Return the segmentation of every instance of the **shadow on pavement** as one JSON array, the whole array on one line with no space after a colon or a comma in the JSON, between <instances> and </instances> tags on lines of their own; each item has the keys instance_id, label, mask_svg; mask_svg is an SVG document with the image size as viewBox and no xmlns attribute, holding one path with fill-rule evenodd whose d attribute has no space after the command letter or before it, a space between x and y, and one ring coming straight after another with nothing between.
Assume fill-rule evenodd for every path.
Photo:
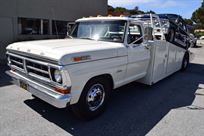
<instances>
[{"instance_id":1,"label":"shadow on pavement","mask_svg":"<svg viewBox=\"0 0 204 136\"><path fill-rule=\"evenodd\" d=\"M193 46L192 48L202 48L204 46L195 45L197 46Z\"/></svg>"},{"instance_id":2,"label":"shadow on pavement","mask_svg":"<svg viewBox=\"0 0 204 136\"><path fill-rule=\"evenodd\" d=\"M7 75L6 75L5 71L9 69L7 66L4 66L0 65L0 87L7 86L7 85L11 85L12 83L11 82L11 78Z\"/></svg>"},{"instance_id":3,"label":"shadow on pavement","mask_svg":"<svg viewBox=\"0 0 204 136\"><path fill-rule=\"evenodd\" d=\"M113 93L112 98L106 111L101 116L94 120L88 122L82 121L77 120L68 109L57 109L38 99L26 100L25 103L30 107L37 112L44 118L60 127L72 135L76 135L80 136L85 135L94 136L98 136L102 135L106 136L113 135L128 135L141 136L145 135L172 109L183 107L191 105L195 97L194 93L197 89L199 84L204 83L204 65L191 64L189 68L186 72L178 72L175 74L152 86L148 86L136 83L132 83L118 89Z\"/></svg>"}]
</instances>

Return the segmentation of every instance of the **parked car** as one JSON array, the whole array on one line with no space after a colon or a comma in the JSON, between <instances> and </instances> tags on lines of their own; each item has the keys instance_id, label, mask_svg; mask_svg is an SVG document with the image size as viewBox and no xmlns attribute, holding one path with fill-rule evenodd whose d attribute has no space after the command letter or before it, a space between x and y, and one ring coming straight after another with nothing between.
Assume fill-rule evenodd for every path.
<instances>
[{"instance_id":1,"label":"parked car","mask_svg":"<svg viewBox=\"0 0 204 136\"><path fill-rule=\"evenodd\" d=\"M204 40L204 36L202 36L201 35L200 40Z\"/></svg>"},{"instance_id":2,"label":"parked car","mask_svg":"<svg viewBox=\"0 0 204 136\"><path fill-rule=\"evenodd\" d=\"M167 41L169 41L169 42L177 44L184 48L189 48L190 46L190 38L186 23L185 23L184 19L180 16L175 14L158 14L158 16L159 16L163 26L168 28L168 32L165 36Z\"/></svg>"},{"instance_id":3,"label":"parked car","mask_svg":"<svg viewBox=\"0 0 204 136\"><path fill-rule=\"evenodd\" d=\"M146 25L150 25L154 28L154 32L160 33L162 31L165 35L166 40L171 43L176 44L186 49L190 47L190 37L189 35L187 26L181 16L173 14L157 14L159 15L151 14L143 14L141 15L132 15L131 17L138 19L145 22ZM150 20L152 17L153 21L151 23Z\"/></svg>"},{"instance_id":4,"label":"parked car","mask_svg":"<svg viewBox=\"0 0 204 136\"><path fill-rule=\"evenodd\" d=\"M161 32L162 33L166 32L165 31L162 27L160 19L158 15L154 14L142 14L138 15L132 15L129 17L136 19L134 20L139 20L143 22L145 28L146 27L152 27L153 29L153 33L155 38L159 40L160 39L162 39L161 35L162 36Z\"/></svg>"}]
</instances>

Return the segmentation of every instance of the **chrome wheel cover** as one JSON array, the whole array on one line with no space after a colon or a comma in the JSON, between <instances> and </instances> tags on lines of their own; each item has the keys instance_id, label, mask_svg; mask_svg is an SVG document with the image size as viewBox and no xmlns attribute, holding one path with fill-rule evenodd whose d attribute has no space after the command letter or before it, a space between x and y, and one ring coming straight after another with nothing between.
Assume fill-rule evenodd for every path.
<instances>
[{"instance_id":1,"label":"chrome wheel cover","mask_svg":"<svg viewBox=\"0 0 204 136\"><path fill-rule=\"evenodd\" d=\"M103 103L105 98L105 90L103 86L104 85L99 84L95 84L91 86L87 94L87 98L86 99L88 106L88 107L91 111L95 111L101 106L102 106Z\"/></svg>"}]
</instances>

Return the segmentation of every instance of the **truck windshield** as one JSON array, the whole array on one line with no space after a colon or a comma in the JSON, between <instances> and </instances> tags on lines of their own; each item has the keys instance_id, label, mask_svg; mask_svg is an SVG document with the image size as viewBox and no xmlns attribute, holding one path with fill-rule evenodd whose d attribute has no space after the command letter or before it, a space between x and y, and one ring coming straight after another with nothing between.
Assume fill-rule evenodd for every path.
<instances>
[{"instance_id":1,"label":"truck windshield","mask_svg":"<svg viewBox=\"0 0 204 136\"><path fill-rule=\"evenodd\" d=\"M75 38L83 39L98 40L102 41L119 42L123 42L125 30L126 25L126 21L103 21L105 20L100 21L96 20L98 21L85 21L76 23L71 34L72 37Z\"/></svg>"}]
</instances>

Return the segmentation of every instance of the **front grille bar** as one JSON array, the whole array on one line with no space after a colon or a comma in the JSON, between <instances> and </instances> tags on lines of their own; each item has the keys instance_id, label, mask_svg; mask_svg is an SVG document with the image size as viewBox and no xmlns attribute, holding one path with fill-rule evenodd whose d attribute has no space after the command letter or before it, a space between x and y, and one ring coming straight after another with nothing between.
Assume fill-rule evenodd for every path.
<instances>
[{"instance_id":1,"label":"front grille bar","mask_svg":"<svg viewBox=\"0 0 204 136\"><path fill-rule=\"evenodd\" d=\"M26 74L39 79L47 82L51 82L56 83L53 79L52 77L51 70L52 68L56 69L60 69L62 67L53 64L49 64L45 62L42 62L37 60L33 60L29 58L21 56L11 53L7 53L9 62L8 61L8 65L12 68L20 71ZM39 74L40 73L42 74Z\"/></svg>"},{"instance_id":2,"label":"front grille bar","mask_svg":"<svg viewBox=\"0 0 204 136\"><path fill-rule=\"evenodd\" d=\"M27 68L40 72L45 74L49 74L49 72L39 69L36 68L31 66L26 66Z\"/></svg>"},{"instance_id":3,"label":"front grille bar","mask_svg":"<svg viewBox=\"0 0 204 136\"><path fill-rule=\"evenodd\" d=\"M11 60L11 62L13 62L22 66L23 66L23 63L19 62L20 61Z\"/></svg>"}]
</instances>

